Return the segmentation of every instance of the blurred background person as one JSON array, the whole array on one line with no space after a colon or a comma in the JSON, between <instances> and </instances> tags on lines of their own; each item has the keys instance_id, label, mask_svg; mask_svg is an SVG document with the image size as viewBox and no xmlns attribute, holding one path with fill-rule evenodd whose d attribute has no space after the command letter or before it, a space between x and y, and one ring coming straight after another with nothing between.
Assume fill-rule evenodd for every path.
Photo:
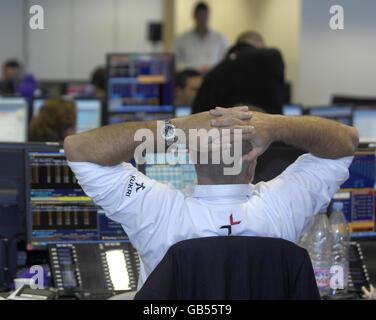
<instances>
[{"instance_id":1,"label":"blurred background person","mask_svg":"<svg viewBox=\"0 0 376 320\"><path fill-rule=\"evenodd\" d=\"M174 83L175 87L175 97L174 106L191 106L202 83L202 75L198 71L191 69L186 69L176 74Z\"/></svg>"},{"instance_id":2,"label":"blurred background person","mask_svg":"<svg viewBox=\"0 0 376 320\"><path fill-rule=\"evenodd\" d=\"M229 46L228 40L222 35L220 33L210 29L208 25L209 15L209 8L206 3L200 2L195 7L193 15L195 23L194 29L185 33L178 37L175 41L173 50L176 58L177 65L177 69L180 70L184 68L193 68L205 74L210 68L221 60L222 60Z\"/></svg>"},{"instance_id":3,"label":"blurred background person","mask_svg":"<svg viewBox=\"0 0 376 320\"><path fill-rule=\"evenodd\" d=\"M106 95L106 87L107 89L106 82L106 69L103 67L97 67L93 72L91 76L91 82L94 88L94 97L98 98L105 99Z\"/></svg>"},{"instance_id":4,"label":"blurred background person","mask_svg":"<svg viewBox=\"0 0 376 320\"><path fill-rule=\"evenodd\" d=\"M66 136L77 133L76 132L77 108L75 102L59 99L50 99L45 101L39 111L38 115L32 119L29 129L30 131L30 141L40 141L63 142Z\"/></svg>"},{"instance_id":5,"label":"blurred background person","mask_svg":"<svg viewBox=\"0 0 376 320\"><path fill-rule=\"evenodd\" d=\"M284 64L282 56L279 50L265 47L265 43L261 35L255 31L247 31L240 34L234 46L228 52L225 59L206 74L193 104L193 112L196 113L210 110L212 106L222 106L226 107L240 104L251 105L264 109L268 113L281 113L284 99Z\"/></svg>"},{"instance_id":6,"label":"blurred background person","mask_svg":"<svg viewBox=\"0 0 376 320\"><path fill-rule=\"evenodd\" d=\"M2 79L0 83L0 94L8 95L12 95L16 93L16 86L22 75L21 64L16 60L14 59L6 61L3 65L2 75Z\"/></svg>"}]
</instances>

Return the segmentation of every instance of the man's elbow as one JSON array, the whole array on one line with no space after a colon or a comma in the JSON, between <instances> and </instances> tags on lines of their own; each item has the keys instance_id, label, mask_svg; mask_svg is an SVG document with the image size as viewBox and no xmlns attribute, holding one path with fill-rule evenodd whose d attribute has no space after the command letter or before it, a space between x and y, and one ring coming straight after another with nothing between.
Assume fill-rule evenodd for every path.
<instances>
[{"instance_id":1,"label":"man's elbow","mask_svg":"<svg viewBox=\"0 0 376 320\"><path fill-rule=\"evenodd\" d=\"M81 158L82 158L80 154L80 148L78 145L77 138L76 140L75 135L69 135L71 136L67 136L64 140L64 149L65 155L68 160L72 162L77 162L82 161Z\"/></svg>"},{"instance_id":2,"label":"man's elbow","mask_svg":"<svg viewBox=\"0 0 376 320\"><path fill-rule=\"evenodd\" d=\"M350 155L354 155L358 147L359 141L359 136L358 131L356 128L352 127L350 127L350 131L349 133L350 137L349 142L349 151Z\"/></svg>"}]
</instances>

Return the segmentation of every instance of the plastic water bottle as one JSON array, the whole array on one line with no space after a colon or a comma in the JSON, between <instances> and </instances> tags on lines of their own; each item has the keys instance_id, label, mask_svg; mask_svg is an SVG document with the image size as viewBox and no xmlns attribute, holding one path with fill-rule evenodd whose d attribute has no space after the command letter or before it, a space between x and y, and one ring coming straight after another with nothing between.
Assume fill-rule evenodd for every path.
<instances>
[{"instance_id":1,"label":"plastic water bottle","mask_svg":"<svg viewBox=\"0 0 376 320\"><path fill-rule=\"evenodd\" d=\"M347 293L348 285L349 263L349 243L350 239L349 228L347 221L343 213L343 204L340 202L333 202L332 210L329 221L333 237L332 248L332 266L334 266L333 271L337 274L332 274L331 289L331 294L336 295L342 293Z\"/></svg>"},{"instance_id":2,"label":"plastic water bottle","mask_svg":"<svg viewBox=\"0 0 376 320\"><path fill-rule=\"evenodd\" d=\"M314 223L303 241L304 245L303 245L307 250L310 256L313 267L317 285L321 296L325 296L330 294L330 273L331 259L332 237L330 230L329 220L325 211L321 211L315 216Z\"/></svg>"}]
</instances>

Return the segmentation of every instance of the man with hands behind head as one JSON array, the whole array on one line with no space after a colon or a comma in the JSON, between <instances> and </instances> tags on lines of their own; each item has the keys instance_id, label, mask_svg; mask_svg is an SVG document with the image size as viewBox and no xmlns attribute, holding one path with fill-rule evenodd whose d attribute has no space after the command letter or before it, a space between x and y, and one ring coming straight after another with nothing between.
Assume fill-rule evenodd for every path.
<instances>
[{"instance_id":1,"label":"man with hands behind head","mask_svg":"<svg viewBox=\"0 0 376 320\"><path fill-rule=\"evenodd\" d=\"M69 164L87 195L98 205L102 207L110 219L121 223L131 242L137 250L141 258L140 287L157 265L171 246L180 241L193 238L225 235L276 237L296 242L307 229L320 209L328 205L333 195L348 177L348 169L358 142L357 132L354 128L332 121L310 116L295 117L249 112L247 107L217 108L213 110L167 121L130 122L107 126L67 137L64 145ZM241 169L236 175L226 175L222 172L230 165L222 161L215 163L205 163L196 164L198 183L192 195L187 197L182 192L150 179L128 163L133 158L136 148L142 143L134 139L136 131L145 128L153 134L154 143L165 143L169 145L176 140L172 137L178 128L188 135L190 129L230 129L231 134L238 128L242 133L242 153L233 161L241 164ZM261 182L255 185L251 185L258 158L273 141L280 141L305 149L310 153L301 156L279 176L268 182ZM239 145L236 139L232 146ZM212 147L219 142L213 140ZM199 153L208 152L200 148ZM135 188L141 184L144 188Z\"/></svg>"}]
</instances>

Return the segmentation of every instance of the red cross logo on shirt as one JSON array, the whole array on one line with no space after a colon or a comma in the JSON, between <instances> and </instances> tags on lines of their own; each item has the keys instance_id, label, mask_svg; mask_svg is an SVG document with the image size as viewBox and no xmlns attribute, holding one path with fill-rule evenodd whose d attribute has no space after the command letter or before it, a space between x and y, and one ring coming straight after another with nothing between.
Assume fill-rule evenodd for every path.
<instances>
[{"instance_id":1,"label":"red cross logo on shirt","mask_svg":"<svg viewBox=\"0 0 376 320\"><path fill-rule=\"evenodd\" d=\"M228 234L229 236L232 232L232 226L235 225L239 224L242 222L240 221L235 221L233 220L233 216L234 215L230 214L230 225L225 225L220 227L220 229L224 229L224 228L228 229Z\"/></svg>"}]
</instances>

